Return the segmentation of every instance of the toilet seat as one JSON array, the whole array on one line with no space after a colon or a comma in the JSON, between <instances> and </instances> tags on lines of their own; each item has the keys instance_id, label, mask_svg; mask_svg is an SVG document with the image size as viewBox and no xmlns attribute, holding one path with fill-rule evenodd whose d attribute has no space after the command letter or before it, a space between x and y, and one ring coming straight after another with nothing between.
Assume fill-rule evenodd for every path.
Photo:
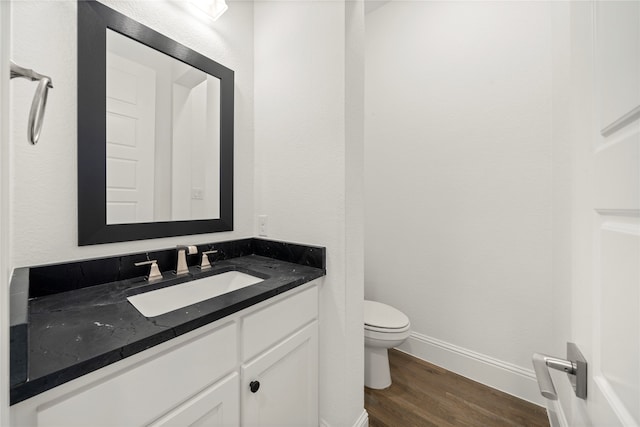
<instances>
[{"instance_id":1,"label":"toilet seat","mask_svg":"<svg viewBox=\"0 0 640 427\"><path fill-rule=\"evenodd\" d=\"M410 323L408 318L405 314L391 306L375 301L364 300L364 326L366 330L384 333L399 333L407 331L410 327Z\"/></svg>"},{"instance_id":2,"label":"toilet seat","mask_svg":"<svg viewBox=\"0 0 640 427\"><path fill-rule=\"evenodd\" d=\"M391 333L395 334L405 332L409 330L410 329L410 325L406 325L405 327L401 328L386 328L376 327L368 325L365 324L364 329L367 331L390 334Z\"/></svg>"}]
</instances>

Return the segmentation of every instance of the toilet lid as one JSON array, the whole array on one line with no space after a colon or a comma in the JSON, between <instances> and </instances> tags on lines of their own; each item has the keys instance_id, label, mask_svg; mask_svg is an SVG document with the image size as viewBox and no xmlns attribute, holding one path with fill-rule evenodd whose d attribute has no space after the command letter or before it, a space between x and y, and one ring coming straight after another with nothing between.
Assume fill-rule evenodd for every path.
<instances>
[{"instance_id":1,"label":"toilet lid","mask_svg":"<svg viewBox=\"0 0 640 427\"><path fill-rule=\"evenodd\" d=\"M379 302L366 300L364 302L364 324L371 327L389 329L401 329L406 328L409 324L409 319L405 314L391 306Z\"/></svg>"}]
</instances>

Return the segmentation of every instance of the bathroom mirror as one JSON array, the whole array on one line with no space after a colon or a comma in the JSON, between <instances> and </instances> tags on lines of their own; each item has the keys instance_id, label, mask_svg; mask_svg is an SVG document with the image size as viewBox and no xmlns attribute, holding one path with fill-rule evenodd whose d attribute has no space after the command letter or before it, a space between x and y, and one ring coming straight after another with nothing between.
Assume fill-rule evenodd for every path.
<instances>
[{"instance_id":1,"label":"bathroom mirror","mask_svg":"<svg viewBox=\"0 0 640 427\"><path fill-rule=\"evenodd\" d=\"M79 244L84 245L233 230L233 71L206 57L95 1L82 1L78 3L78 190Z\"/></svg>"},{"instance_id":2,"label":"bathroom mirror","mask_svg":"<svg viewBox=\"0 0 640 427\"><path fill-rule=\"evenodd\" d=\"M219 218L219 213L220 79L107 28L106 123L106 150L107 224L113 224Z\"/></svg>"}]
</instances>

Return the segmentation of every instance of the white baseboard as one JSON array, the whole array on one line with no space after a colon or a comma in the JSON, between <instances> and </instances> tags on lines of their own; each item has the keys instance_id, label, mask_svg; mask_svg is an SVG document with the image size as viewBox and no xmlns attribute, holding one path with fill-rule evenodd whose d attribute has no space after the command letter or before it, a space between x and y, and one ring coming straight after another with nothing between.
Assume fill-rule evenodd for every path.
<instances>
[{"instance_id":1,"label":"white baseboard","mask_svg":"<svg viewBox=\"0 0 640 427\"><path fill-rule=\"evenodd\" d=\"M546 407L545 399L540 395L533 369L525 368L430 337L412 331L410 337L397 349L411 355L488 386L541 406Z\"/></svg>"},{"instance_id":2,"label":"white baseboard","mask_svg":"<svg viewBox=\"0 0 640 427\"><path fill-rule=\"evenodd\" d=\"M368 413L364 408L363 411L353 425L353 427L368 427L369 425ZM327 422L326 421L321 419L319 425L321 427L331 427L331 425Z\"/></svg>"},{"instance_id":3,"label":"white baseboard","mask_svg":"<svg viewBox=\"0 0 640 427\"><path fill-rule=\"evenodd\" d=\"M354 427L368 427L369 423L368 414L366 410L363 410L362 414L360 416L353 426Z\"/></svg>"},{"instance_id":4,"label":"white baseboard","mask_svg":"<svg viewBox=\"0 0 640 427\"><path fill-rule=\"evenodd\" d=\"M550 427L569 427L569 425L561 405L558 400L547 400L547 412L549 420Z\"/></svg>"}]
</instances>

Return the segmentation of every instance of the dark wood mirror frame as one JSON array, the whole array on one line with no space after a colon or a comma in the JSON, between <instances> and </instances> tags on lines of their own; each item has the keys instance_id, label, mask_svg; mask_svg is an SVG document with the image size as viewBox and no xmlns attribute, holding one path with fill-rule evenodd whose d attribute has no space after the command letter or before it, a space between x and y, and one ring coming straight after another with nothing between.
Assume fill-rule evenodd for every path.
<instances>
[{"instance_id":1,"label":"dark wood mirror frame","mask_svg":"<svg viewBox=\"0 0 640 427\"><path fill-rule=\"evenodd\" d=\"M80 246L87 245L226 231L233 230L233 145L234 113L234 72L220 64L95 1L78 1L78 224L78 242ZM107 224L106 191L106 32L108 28L220 79L220 218L213 219L117 224Z\"/></svg>"}]
</instances>

